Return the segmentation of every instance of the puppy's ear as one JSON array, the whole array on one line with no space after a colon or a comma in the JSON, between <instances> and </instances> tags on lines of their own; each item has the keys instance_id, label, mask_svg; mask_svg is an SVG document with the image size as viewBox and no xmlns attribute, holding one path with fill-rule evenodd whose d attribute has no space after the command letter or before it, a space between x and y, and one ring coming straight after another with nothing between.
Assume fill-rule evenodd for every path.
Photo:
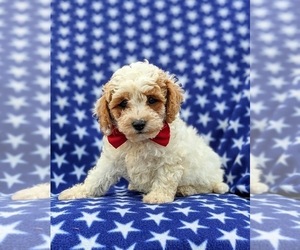
<instances>
[{"instance_id":1,"label":"puppy's ear","mask_svg":"<svg viewBox=\"0 0 300 250\"><path fill-rule=\"evenodd\" d=\"M103 90L104 91L102 96L98 99L95 105L94 112L94 113L98 118L98 119L100 126L101 131L106 135L110 135L111 133L113 124L112 123L112 119L109 111L108 104L108 99L110 95L110 94L105 86Z\"/></svg>"},{"instance_id":2,"label":"puppy's ear","mask_svg":"<svg viewBox=\"0 0 300 250\"><path fill-rule=\"evenodd\" d=\"M183 101L183 90L176 84L174 79L172 78L168 78L165 82L167 89L167 93L166 112L166 121L167 123L171 123L175 120L176 116L179 112L181 104Z\"/></svg>"}]
</instances>

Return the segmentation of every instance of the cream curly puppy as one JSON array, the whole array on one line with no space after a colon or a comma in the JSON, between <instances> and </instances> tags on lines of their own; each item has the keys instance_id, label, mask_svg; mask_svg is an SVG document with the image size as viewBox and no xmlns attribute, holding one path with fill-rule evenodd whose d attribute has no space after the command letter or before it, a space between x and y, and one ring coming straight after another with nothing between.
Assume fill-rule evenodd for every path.
<instances>
[{"instance_id":1,"label":"cream curly puppy","mask_svg":"<svg viewBox=\"0 0 300 250\"><path fill-rule=\"evenodd\" d=\"M223 181L223 173L219 156L206 144L193 127L189 127L180 119L178 115L183 97L182 89L176 84L174 77L146 61L131 64L123 67L115 72L108 83L104 87L104 94L97 102L95 106L95 113L98 117L101 129L104 134L103 151L95 167L90 170L84 182L62 192L59 196L60 200L103 196L109 188L122 177L129 181L129 188L145 193L143 199L144 203L165 203L173 201L176 194L183 196L209 192L224 193L228 191L228 186Z\"/></svg>"}]
</instances>

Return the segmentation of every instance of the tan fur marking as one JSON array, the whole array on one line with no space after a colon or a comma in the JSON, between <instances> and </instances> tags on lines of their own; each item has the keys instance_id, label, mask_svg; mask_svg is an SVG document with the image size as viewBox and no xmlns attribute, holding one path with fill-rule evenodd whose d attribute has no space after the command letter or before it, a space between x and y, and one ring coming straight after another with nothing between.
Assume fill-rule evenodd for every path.
<instances>
[{"instance_id":1,"label":"tan fur marking","mask_svg":"<svg viewBox=\"0 0 300 250\"><path fill-rule=\"evenodd\" d=\"M183 92L179 86L174 83L169 79L168 78L165 82L167 87L167 94L166 113L166 122L171 123L175 120L176 116L178 113L180 109L181 104L183 100Z\"/></svg>"}]
</instances>

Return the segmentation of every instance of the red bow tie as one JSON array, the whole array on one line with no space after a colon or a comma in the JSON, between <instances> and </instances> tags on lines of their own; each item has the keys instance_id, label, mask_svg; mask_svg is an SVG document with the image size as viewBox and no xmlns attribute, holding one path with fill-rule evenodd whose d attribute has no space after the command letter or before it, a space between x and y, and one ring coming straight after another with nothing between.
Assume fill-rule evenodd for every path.
<instances>
[{"instance_id":1,"label":"red bow tie","mask_svg":"<svg viewBox=\"0 0 300 250\"><path fill-rule=\"evenodd\" d=\"M168 124L166 122L164 126L162 129L155 138L149 139L164 147L168 145L170 138L170 128ZM117 148L127 141L127 139L124 134L120 132L117 128L114 128L111 135L107 136L109 143L115 148Z\"/></svg>"}]
</instances>

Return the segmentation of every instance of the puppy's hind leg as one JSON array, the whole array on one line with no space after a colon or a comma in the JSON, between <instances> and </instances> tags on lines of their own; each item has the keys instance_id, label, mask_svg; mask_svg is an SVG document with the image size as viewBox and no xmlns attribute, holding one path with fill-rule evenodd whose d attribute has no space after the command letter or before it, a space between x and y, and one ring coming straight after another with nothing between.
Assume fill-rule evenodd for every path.
<instances>
[{"instance_id":1,"label":"puppy's hind leg","mask_svg":"<svg viewBox=\"0 0 300 250\"><path fill-rule=\"evenodd\" d=\"M191 185L179 186L177 190L177 195L182 196L187 196L197 194L213 193L211 192L222 194L228 192L228 185L224 183L218 183L214 185L213 186L213 187L201 185L195 186Z\"/></svg>"}]
</instances>

